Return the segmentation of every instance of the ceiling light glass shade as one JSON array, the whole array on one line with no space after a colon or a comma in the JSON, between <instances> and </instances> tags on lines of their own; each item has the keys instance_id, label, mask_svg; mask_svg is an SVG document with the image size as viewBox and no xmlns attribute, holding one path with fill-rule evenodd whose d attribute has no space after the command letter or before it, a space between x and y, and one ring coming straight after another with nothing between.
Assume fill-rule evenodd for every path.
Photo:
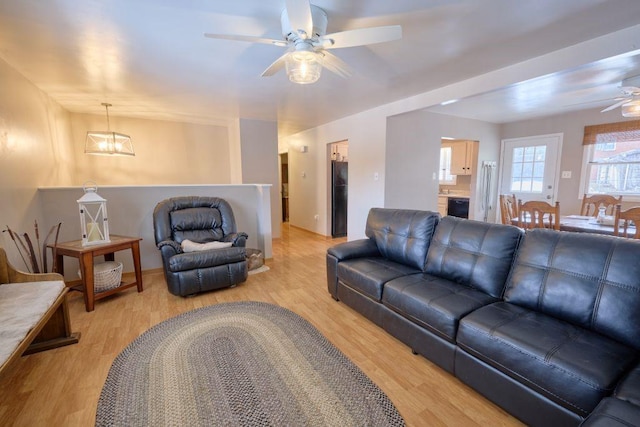
<instances>
[{"instance_id":1,"label":"ceiling light glass shade","mask_svg":"<svg viewBox=\"0 0 640 427\"><path fill-rule=\"evenodd\" d=\"M108 108L112 105L107 103L102 103L106 110L107 124L107 131L88 131L87 134L85 144L85 154L108 155L122 155L135 156L135 154L130 136L120 133L111 131L110 126Z\"/></svg>"},{"instance_id":2,"label":"ceiling light glass shade","mask_svg":"<svg viewBox=\"0 0 640 427\"><path fill-rule=\"evenodd\" d=\"M316 53L311 51L303 50L297 50L288 54L285 60L286 70L289 80L292 82L300 84L308 84L315 83L320 77L322 69L322 55Z\"/></svg>"},{"instance_id":3,"label":"ceiling light glass shade","mask_svg":"<svg viewBox=\"0 0 640 427\"><path fill-rule=\"evenodd\" d=\"M621 110L622 108L622 115L625 117L640 117L640 100L635 100L630 102L629 102L622 105Z\"/></svg>"},{"instance_id":4,"label":"ceiling light glass shade","mask_svg":"<svg viewBox=\"0 0 640 427\"><path fill-rule=\"evenodd\" d=\"M124 155L135 156L133 147L130 136L124 134L108 131L89 131L87 134L85 146L85 153L89 154L108 155Z\"/></svg>"}]
</instances>

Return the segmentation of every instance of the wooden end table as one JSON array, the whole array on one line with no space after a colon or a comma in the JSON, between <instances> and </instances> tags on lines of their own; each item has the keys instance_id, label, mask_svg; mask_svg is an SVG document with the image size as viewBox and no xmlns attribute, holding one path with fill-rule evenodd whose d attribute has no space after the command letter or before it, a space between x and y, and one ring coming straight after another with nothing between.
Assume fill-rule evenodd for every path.
<instances>
[{"instance_id":1,"label":"wooden end table","mask_svg":"<svg viewBox=\"0 0 640 427\"><path fill-rule=\"evenodd\" d=\"M53 250L55 245L56 267L56 272L64 275L63 256L74 257L79 260L82 284L75 286L73 281L66 284L73 289L83 292L86 311L89 312L94 310L95 301L131 287L136 286L139 293L143 291L139 244L143 238L111 235L109 243L86 246L82 246L82 241L78 240L55 244L51 244L47 246ZM94 257L104 256L105 261L114 261L114 252L131 249L135 271L135 281L130 283L121 282L120 286L103 292L95 293L94 286Z\"/></svg>"}]
</instances>

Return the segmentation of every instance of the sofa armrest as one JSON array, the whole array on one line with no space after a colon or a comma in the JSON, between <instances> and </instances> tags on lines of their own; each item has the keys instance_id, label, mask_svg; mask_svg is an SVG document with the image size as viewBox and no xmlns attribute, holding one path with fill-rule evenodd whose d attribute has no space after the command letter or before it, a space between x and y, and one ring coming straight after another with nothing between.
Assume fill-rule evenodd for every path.
<instances>
[{"instance_id":1,"label":"sofa armrest","mask_svg":"<svg viewBox=\"0 0 640 427\"><path fill-rule=\"evenodd\" d=\"M338 279L338 275L337 271L339 262L350 259L369 257L377 257L381 256L376 244L372 239L361 239L339 244L332 247L327 250L326 259L327 283L329 292L334 299L338 301L337 291Z\"/></svg>"},{"instance_id":2,"label":"sofa armrest","mask_svg":"<svg viewBox=\"0 0 640 427\"><path fill-rule=\"evenodd\" d=\"M346 242L336 245L328 249L327 253L333 256L339 261L356 258L369 257L376 257L381 256L376 244L372 239L360 239L355 241Z\"/></svg>"}]
</instances>

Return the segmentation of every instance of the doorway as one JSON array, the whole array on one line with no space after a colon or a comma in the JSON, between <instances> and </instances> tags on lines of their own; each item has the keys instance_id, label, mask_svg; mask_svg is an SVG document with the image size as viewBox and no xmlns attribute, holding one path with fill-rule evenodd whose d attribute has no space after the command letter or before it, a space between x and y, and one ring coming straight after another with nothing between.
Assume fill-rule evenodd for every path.
<instances>
[{"instance_id":1,"label":"doorway","mask_svg":"<svg viewBox=\"0 0 640 427\"><path fill-rule=\"evenodd\" d=\"M343 237L347 235L348 188L348 141L342 141L335 143L329 144L330 160L330 185L331 207L331 233L332 237Z\"/></svg>"},{"instance_id":2,"label":"doorway","mask_svg":"<svg viewBox=\"0 0 640 427\"><path fill-rule=\"evenodd\" d=\"M502 140L502 164L500 170L500 194L514 194L516 199L521 201L538 200L553 204L556 200L560 164L559 160L562 146L563 134L544 135Z\"/></svg>"},{"instance_id":3,"label":"doorway","mask_svg":"<svg viewBox=\"0 0 640 427\"><path fill-rule=\"evenodd\" d=\"M280 156L280 162L281 168L280 172L281 178L281 187L280 194L281 192L282 212L282 222L285 223L289 221L289 211L288 172L288 153L281 153Z\"/></svg>"}]
</instances>

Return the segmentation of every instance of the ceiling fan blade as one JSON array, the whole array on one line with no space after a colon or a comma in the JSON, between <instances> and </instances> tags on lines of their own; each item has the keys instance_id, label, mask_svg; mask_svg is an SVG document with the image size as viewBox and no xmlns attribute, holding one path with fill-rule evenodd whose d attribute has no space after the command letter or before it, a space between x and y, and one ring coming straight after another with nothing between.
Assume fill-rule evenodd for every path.
<instances>
[{"instance_id":1,"label":"ceiling fan blade","mask_svg":"<svg viewBox=\"0 0 640 427\"><path fill-rule=\"evenodd\" d=\"M287 42L284 40L271 39L252 36L222 34L205 33L204 36L210 38L219 39L248 42L268 44L272 45L281 46L287 46Z\"/></svg>"},{"instance_id":2,"label":"ceiling fan blade","mask_svg":"<svg viewBox=\"0 0 640 427\"><path fill-rule=\"evenodd\" d=\"M393 25L391 26L373 27L360 29L350 30L329 34L321 37L320 42L325 49L353 47L358 46L385 42L397 40L402 38L402 27L399 25Z\"/></svg>"},{"instance_id":3,"label":"ceiling fan blade","mask_svg":"<svg viewBox=\"0 0 640 427\"><path fill-rule=\"evenodd\" d=\"M340 77L347 78L351 76L351 68L343 61L332 53L325 51L320 52L323 56L323 66L330 71L340 76Z\"/></svg>"},{"instance_id":4,"label":"ceiling fan blade","mask_svg":"<svg viewBox=\"0 0 640 427\"><path fill-rule=\"evenodd\" d=\"M627 95L631 95L640 94L640 88L633 86L621 86L620 89L623 94Z\"/></svg>"},{"instance_id":5,"label":"ceiling fan blade","mask_svg":"<svg viewBox=\"0 0 640 427\"><path fill-rule=\"evenodd\" d=\"M610 111L632 100L631 98L626 98L622 100L602 110L601 111L601 112L605 112Z\"/></svg>"},{"instance_id":6,"label":"ceiling fan blade","mask_svg":"<svg viewBox=\"0 0 640 427\"><path fill-rule=\"evenodd\" d=\"M297 31L301 30L303 38L309 38L313 36L313 23L311 7L309 0L286 0L286 9L290 24L293 31Z\"/></svg>"},{"instance_id":7,"label":"ceiling fan blade","mask_svg":"<svg viewBox=\"0 0 640 427\"><path fill-rule=\"evenodd\" d=\"M273 75L283 68L284 68L285 64L286 57L291 53L289 52L288 52L281 56L268 67L261 75L261 77L268 77Z\"/></svg>"}]
</instances>

